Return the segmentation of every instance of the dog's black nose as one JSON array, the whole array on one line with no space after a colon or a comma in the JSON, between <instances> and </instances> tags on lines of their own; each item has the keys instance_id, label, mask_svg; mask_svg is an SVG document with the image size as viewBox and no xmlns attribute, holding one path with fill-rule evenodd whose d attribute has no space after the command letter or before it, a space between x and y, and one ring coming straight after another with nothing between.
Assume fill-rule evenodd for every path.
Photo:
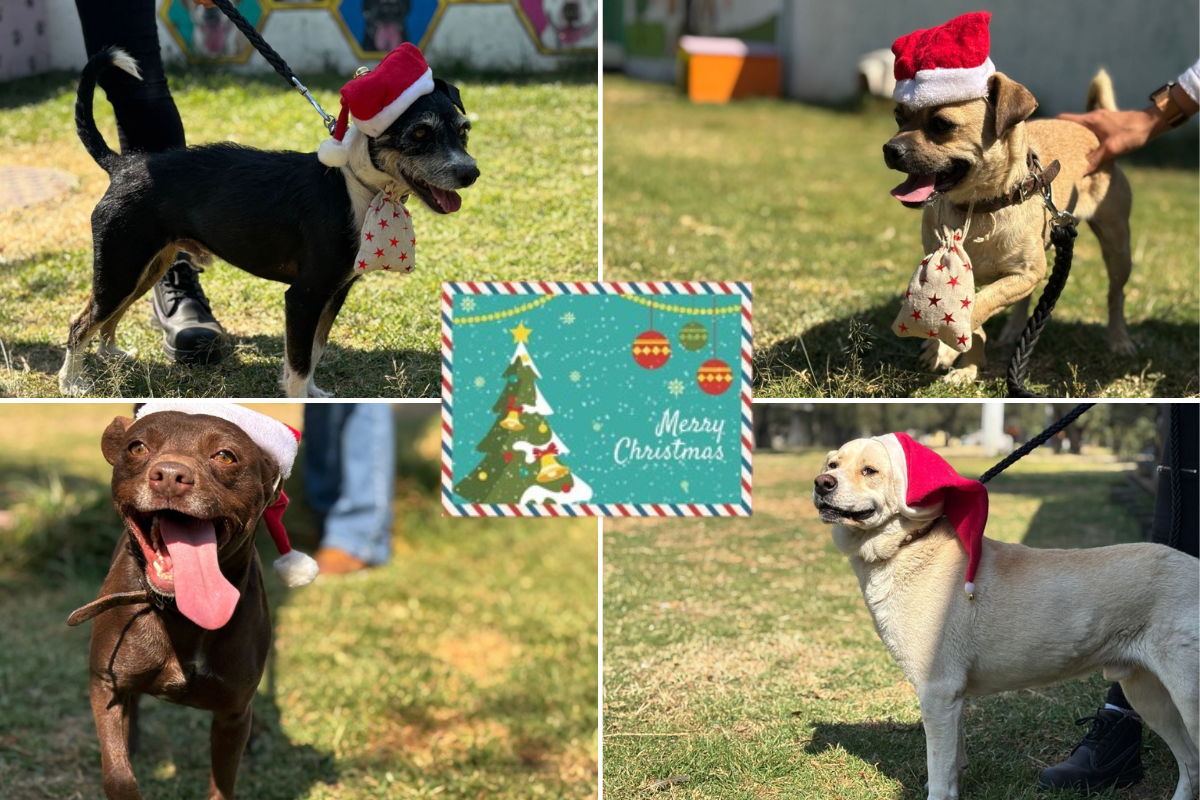
<instances>
[{"instance_id":1,"label":"dog's black nose","mask_svg":"<svg viewBox=\"0 0 1200 800\"><path fill-rule=\"evenodd\" d=\"M469 187L477 180L480 175L480 171L474 163L468 166L461 166L456 168L455 174L461 188Z\"/></svg>"},{"instance_id":2,"label":"dog's black nose","mask_svg":"<svg viewBox=\"0 0 1200 800\"><path fill-rule=\"evenodd\" d=\"M817 494L825 495L836 489L837 485L837 480L835 476L827 473L822 473L816 477L814 482Z\"/></svg>"},{"instance_id":3,"label":"dog's black nose","mask_svg":"<svg viewBox=\"0 0 1200 800\"><path fill-rule=\"evenodd\" d=\"M156 463L149 471L148 479L152 489L170 498L181 496L194 486L195 482L194 472L187 466L177 462L164 461Z\"/></svg>"},{"instance_id":4,"label":"dog's black nose","mask_svg":"<svg viewBox=\"0 0 1200 800\"><path fill-rule=\"evenodd\" d=\"M894 141L889 141L883 147L885 163L889 168L898 169L901 159L905 156L907 149L904 144Z\"/></svg>"},{"instance_id":5,"label":"dog's black nose","mask_svg":"<svg viewBox=\"0 0 1200 800\"><path fill-rule=\"evenodd\" d=\"M566 2L563 8L563 12L565 20L570 23L574 23L578 21L581 15L579 5L577 2Z\"/></svg>"}]
</instances>

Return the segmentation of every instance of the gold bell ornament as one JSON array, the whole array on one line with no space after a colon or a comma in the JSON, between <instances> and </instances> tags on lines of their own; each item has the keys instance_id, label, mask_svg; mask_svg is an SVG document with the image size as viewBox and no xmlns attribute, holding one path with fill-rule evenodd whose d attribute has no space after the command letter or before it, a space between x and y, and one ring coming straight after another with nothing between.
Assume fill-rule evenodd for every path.
<instances>
[{"instance_id":1,"label":"gold bell ornament","mask_svg":"<svg viewBox=\"0 0 1200 800\"><path fill-rule=\"evenodd\" d=\"M557 462L558 450L555 443L551 443L548 447L541 449L535 447L532 451L533 456L540 459L540 469L537 478L538 483L548 483L559 479L570 473L569 468Z\"/></svg>"},{"instance_id":2,"label":"gold bell ornament","mask_svg":"<svg viewBox=\"0 0 1200 800\"><path fill-rule=\"evenodd\" d=\"M510 397L507 409L507 417L498 424L503 428L510 431L523 431L524 427L519 418L520 413L524 407L516 404L514 398Z\"/></svg>"}]
</instances>

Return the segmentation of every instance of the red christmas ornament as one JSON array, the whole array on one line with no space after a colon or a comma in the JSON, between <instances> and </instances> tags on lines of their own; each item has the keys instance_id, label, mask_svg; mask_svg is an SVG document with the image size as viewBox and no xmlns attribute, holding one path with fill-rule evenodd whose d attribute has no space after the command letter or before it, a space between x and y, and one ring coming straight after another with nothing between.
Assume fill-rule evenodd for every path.
<instances>
[{"instance_id":1,"label":"red christmas ornament","mask_svg":"<svg viewBox=\"0 0 1200 800\"><path fill-rule=\"evenodd\" d=\"M700 388L706 393L712 395L720 395L727 391L733 383L733 372L726 363L718 359L712 359L703 363L697 373L697 381Z\"/></svg>"},{"instance_id":2,"label":"red christmas ornament","mask_svg":"<svg viewBox=\"0 0 1200 800\"><path fill-rule=\"evenodd\" d=\"M561 491L566 492L570 492L572 488L572 485L569 481L561 486Z\"/></svg>"},{"instance_id":3,"label":"red christmas ornament","mask_svg":"<svg viewBox=\"0 0 1200 800\"><path fill-rule=\"evenodd\" d=\"M636 337L632 347L633 358L638 365L646 369L657 369L666 364L670 356L671 347L669 339L661 333L653 330L649 330L640 334Z\"/></svg>"},{"instance_id":4,"label":"red christmas ornament","mask_svg":"<svg viewBox=\"0 0 1200 800\"><path fill-rule=\"evenodd\" d=\"M511 451L503 453L503 457L506 463L511 463L513 456Z\"/></svg>"}]
</instances>

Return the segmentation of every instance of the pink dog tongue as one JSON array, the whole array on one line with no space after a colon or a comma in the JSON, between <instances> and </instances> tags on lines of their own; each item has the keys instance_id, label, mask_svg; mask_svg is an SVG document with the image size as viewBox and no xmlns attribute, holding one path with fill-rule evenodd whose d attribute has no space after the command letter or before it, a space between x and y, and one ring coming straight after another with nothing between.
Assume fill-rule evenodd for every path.
<instances>
[{"instance_id":1,"label":"pink dog tongue","mask_svg":"<svg viewBox=\"0 0 1200 800\"><path fill-rule=\"evenodd\" d=\"M891 191L891 195L902 202L924 202L934 191L936 176L932 174L912 174L906 180Z\"/></svg>"},{"instance_id":2,"label":"pink dog tongue","mask_svg":"<svg viewBox=\"0 0 1200 800\"><path fill-rule=\"evenodd\" d=\"M159 529L172 562L176 603L181 613L201 627L211 630L222 628L233 615L241 593L221 574L218 562L215 528L210 520L183 520L170 516L163 516L159 522Z\"/></svg>"},{"instance_id":3,"label":"pink dog tongue","mask_svg":"<svg viewBox=\"0 0 1200 800\"><path fill-rule=\"evenodd\" d=\"M441 207L447 213L453 213L457 211L461 208L461 198L458 193L452 190L444 190L437 187L429 186L430 190Z\"/></svg>"}]
</instances>

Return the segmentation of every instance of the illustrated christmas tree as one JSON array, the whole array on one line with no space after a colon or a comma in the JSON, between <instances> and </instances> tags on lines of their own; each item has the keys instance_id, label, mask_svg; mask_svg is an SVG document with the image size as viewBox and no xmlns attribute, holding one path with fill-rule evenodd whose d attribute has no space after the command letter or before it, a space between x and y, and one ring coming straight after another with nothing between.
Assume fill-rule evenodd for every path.
<instances>
[{"instance_id":1,"label":"illustrated christmas tree","mask_svg":"<svg viewBox=\"0 0 1200 800\"><path fill-rule=\"evenodd\" d=\"M542 378L526 348L531 330L522 322L511 331L516 348L504 373L506 383L492 409L497 419L475 449L484 455L482 461L455 486L455 492L469 503L510 504L555 504L588 502L592 495L592 489L559 459L571 452L553 431L548 420L554 413L536 384Z\"/></svg>"}]
</instances>

